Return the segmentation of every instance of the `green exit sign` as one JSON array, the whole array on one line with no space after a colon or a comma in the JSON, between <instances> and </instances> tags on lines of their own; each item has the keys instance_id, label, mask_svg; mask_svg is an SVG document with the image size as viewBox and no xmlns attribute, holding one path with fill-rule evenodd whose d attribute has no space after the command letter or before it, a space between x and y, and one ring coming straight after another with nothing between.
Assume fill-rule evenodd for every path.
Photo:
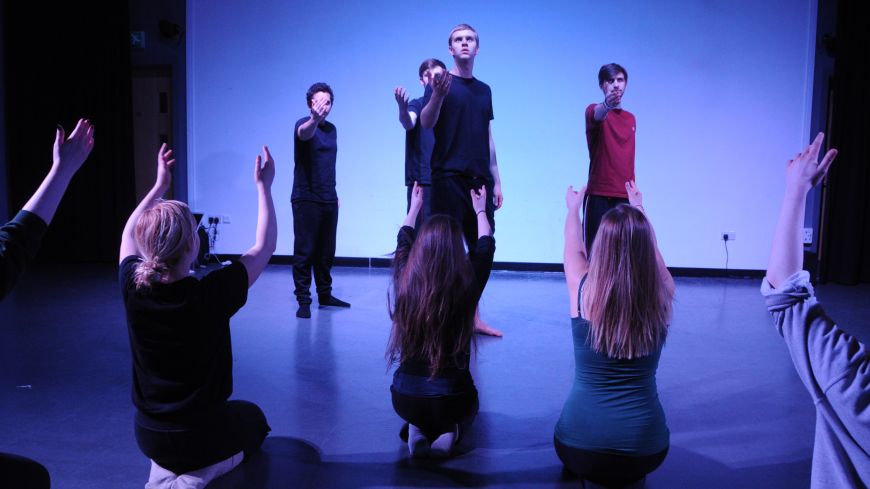
<instances>
[{"instance_id":1,"label":"green exit sign","mask_svg":"<svg viewBox=\"0 0 870 489\"><path fill-rule=\"evenodd\" d=\"M130 31L130 45L132 49L145 49L145 31Z\"/></svg>"}]
</instances>

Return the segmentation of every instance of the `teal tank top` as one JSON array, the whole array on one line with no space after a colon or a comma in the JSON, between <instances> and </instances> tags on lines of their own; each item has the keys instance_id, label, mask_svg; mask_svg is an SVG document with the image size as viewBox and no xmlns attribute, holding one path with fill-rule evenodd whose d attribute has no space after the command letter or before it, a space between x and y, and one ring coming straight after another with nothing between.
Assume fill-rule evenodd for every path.
<instances>
[{"instance_id":1,"label":"teal tank top","mask_svg":"<svg viewBox=\"0 0 870 489\"><path fill-rule=\"evenodd\" d=\"M662 348L647 356L629 360L614 359L593 350L588 343L590 322L581 317L571 318L575 361L575 379L555 429L555 437L563 444L571 447L594 452L638 456L650 455L660 452L669 446L669 434L664 413L657 394L656 373Z\"/></svg>"}]
</instances>

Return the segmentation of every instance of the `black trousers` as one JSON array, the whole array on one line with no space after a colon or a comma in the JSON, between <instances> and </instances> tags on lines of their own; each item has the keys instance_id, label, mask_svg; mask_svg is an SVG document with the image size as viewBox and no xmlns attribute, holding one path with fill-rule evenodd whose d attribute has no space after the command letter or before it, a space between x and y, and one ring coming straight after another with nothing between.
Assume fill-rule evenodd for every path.
<instances>
[{"instance_id":1,"label":"black trousers","mask_svg":"<svg viewBox=\"0 0 870 489\"><path fill-rule=\"evenodd\" d=\"M495 207L492 200L492 185L483 179L460 176L447 176L433 179L432 188L432 214L446 214L456 219L461 225L468 250L472 255L475 251L478 238L477 217L472 205L470 192L471 188L478 189L482 186L486 187L487 197L486 214L493 232L495 232L495 223L494 219Z\"/></svg>"},{"instance_id":2,"label":"black trousers","mask_svg":"<svg viewBox=\"0 0 870 489\"><path fill-rule=\"evenodd\" d=\"M420 227L431 214L432 188L431 184L427 183L425 184L420 184L420 186L423 190L423 204L416 221L415 225L415 229L419 229ZM413 183L407 186L407 201L406 212L410 210L411 196L413 189Z\"/></svg>"},{"instance_id":3,"label":"black trousers","mask_svg":"<svg viewBox=\"0 0 870 489\"><path fill-rule=\"evenodd\" d=\"M293 275L297 301L301 304L308 304L312 302L310 289L312 268L318 296L331 295L332 287L331 269L335 258L338 202L327 203L304 201L292 202L293 214L294 238Z\"/></svg>"},{"instance_id":4,"label":"black trousers","mask_svg":"<svg viewBox=\"0 0 870 489\"><path fill-rule=\"evenodd\" d=\"M0 479L4 487L20 489L50 489L50 477L46 468L35 461L21 456L3 453L0 453Z\"/></svg>"},{"instance_id":5,"label":"black trousers","mask_svg":"<svg viewBox=\"0 0 870 489\"><path fill-rule=\"evenodd\" d=\"M226 402L214 411L204 415L188 423L171 423L155 420L137 412L135 418L135 434L140 450L160 466L177 474L181 474L206 467L226 459L243 450L246 456L260 448L270 428L262 411L257 405L247 401L234 400Z\"/></svg>"},{"instance_id":6,"label":"black trousers","mask_svg":"<svg viewBox=\"0 0 870 489\"><path fill-rule=\"evenodd\" d=\"M629 204L628 200L624 198L612 197L606 197L594 195L587 195L584 200L584 214L585 234L587 257L591 258L591 252L594 239L596 235L602 218L605 213L611 209L621 204Z\"/></svg>"},{"instance_id":7,"label":"black trousers","mask_svg":"<svg viewBox=\"0 0 870 489\"><path fill-rule=\"evenodd\" d=\"M391 386L392 401L395 412L407 422L421 429L428 439L433 440L444 433L453 432L455 425L459 425L460 438L465 434L471 426L479 409L479 402L477 390L473 386L471 391L462 394L431 397L419 397L406 395L395 391Z\"/></svg>"},{"instance_id":8,"label":"black trousers","mask_svg":"<svg viewBox=\"0 0 870 489\"><path fill-rule=\"evenodd\" d=\"M571 447L563 444L554 437L554 443L557 454L565 467L573 473L582 478L607 487L620 488L630 485L642 479L657 468L664 460L668 451L668 447L656 454L643 456L631 456L594 452Z\"/></svg>"}]
</instances>

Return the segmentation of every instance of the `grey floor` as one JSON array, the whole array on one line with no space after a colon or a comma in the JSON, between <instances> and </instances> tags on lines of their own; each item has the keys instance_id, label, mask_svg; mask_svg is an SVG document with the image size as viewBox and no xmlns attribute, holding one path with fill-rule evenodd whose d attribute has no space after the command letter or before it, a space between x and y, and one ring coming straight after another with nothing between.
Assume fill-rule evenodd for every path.
<instances>
[{"instance_id":1,"label":"grey floor","mask_svg":"<svg viewBox=\"0 0 870 489\"><path fill-rule=\"evenodd\" d=\"M389 328L386 306L387 270L343 268L335 269L335 295L354 303L350 310L314 309L312 320L296 320L290 294L291 272L288 266L271 266L251 291L248 303L233 319L235 398L253 401L263 408L273 429L261 453L238 470L213 483L214 488L287 488L486 487L547 488L578 487L578 482L565 475L551 445L553 429L571 382L573 365L566 290L561 274L495 272L480 304L483 318L505 332L504 339L480 338L473 373L481 396L481 411L460 456L441 464L412 462L397 435L401 422L392 410L388 391L390 376L383 356ZM659 389L671 432L671 450L664 464L648 478L648 488L808 488L815 410L794 372L784 345L772 327L758 292L759 280L678 278L675 315L658 374ZM0 451L19 453L42 462L50 470L55 488L142 488L150 466L133 439L130 394L130 356L124 317L112 267L68 266L34 268L0 309ZM844 327L865 340L870 336L870 287L824 285L816 291L828 310Z\"/></svg>"}]
</instances>

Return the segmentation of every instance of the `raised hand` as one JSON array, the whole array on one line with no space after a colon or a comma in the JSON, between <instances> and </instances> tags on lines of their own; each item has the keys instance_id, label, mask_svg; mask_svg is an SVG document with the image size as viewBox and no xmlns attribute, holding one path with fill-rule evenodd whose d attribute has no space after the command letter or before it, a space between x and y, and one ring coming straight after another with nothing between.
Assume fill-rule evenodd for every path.
<instances>
[{"instance_id":1,"label":"raised hand","mask_svg":"<svg viewBox=\"0 0 870 489\"><path fill-rule=\"evenodd\" d=\"M630 181L625 183L626 192L628 196L629 203L633 206L642 208L642 194L634 181Z\"/></svg>"},{"instance_id":2,"label":"raised hand","mask_svg":"<svg viewBox=\"0 0 870 489\"><path fill-rule=\"evenodd\" d=\"M270 188L274 180L275 174L275 168L274 161L269 151L268 147L264 145L263 148L263 158L259 154L256 158L255 162L254 179L255 183L260 184L266 187Z\"/></svg>"},{"instance_id":3,"label":"raised hand","mask_svg":"<svg viewBox=\"0 0 870 489\"><path fill-rule=\"evenodd\" d=\"M400 111L407 111L408 109L409 98L404 88L402 87L397 87L395 90L395 98L398 105Z\"/></svg>"},{"instance_id":4,"label":"raised hand","mask_svg":"<svg viewBox=\"0 0 870 489\"><path fill-rule=\"evenodd\" d=\"M470 190L473 208L476 214L482 211L486 212L486 190L485 186L481 186L480 189L472 189Z\"/></svg>"},{"instance_id":5,"label":"raised hand","mask_svg":"<svg viewBox=\"0 0 870 489\"><path fill-rule=\"evenodd\" d=\"M410 211L417 212L422 208L423 202L423 197L424 189L415 181L412 189L410 207Z\"/></svg>"},{"instance_id":6,"label":"raised hand","mask_svg":"<svg viewBox=\"0 0 870 489\"><path fill-rule=\"evenodd\" d=\"M86 119L80 119L69 138L65 140L65 130L59 125L56 131L56 137L53 148L53 165L59 170L75 174L89 155L93 148L94 144L94 126Z\"/></svg>"},{"instance_id":7,"label":"raised hand","mask_svg":"<svg viewBox=\"0 0 870 489\"><path fill-rule=\"evenodd\" d=\"M620 104L622 95L622 92L616 90L612 90L606 95L605 99L605 103L608 107L613 108Z\"/></svg>"},{"instance_id":8,"label":"raised hand","mask_svg":"<svg viewBox=\"0 0 870 489\"><path fill-rule=\"evenodd\" d=\"M450 86L452 81L452 76L449 72L443 71L435 74L433 78L431 83L433 91L437 96L442 97L446 96L449 91Z\"/></svg>"},{"instance_id":9,"label":"raised hand","mask_svg":"<svg viewBox=\"0 0 870 489\"><path fill-rule=\"evenodd\" d=\"M170 187L172 179L171 171L174 166L175 160L172 156L174 152L170 149L169 149L166 143L163 143L160 148L157 155L157 175L155 185L156 186L166 190Z\"/></svg>"},{"instance_id":10,"label":"raised hand","mask_svg":"<svg viewBox=\"0 0 870 489\"><path fill-rule=\"evenodd\" d=\"M312 100L312 105L310 109L311 114L311 118L315 120L318 124L324 120L329 112L328 101L327 99Z\"/></svg>"},{"instance_id":11,"label":"raised hand","mask_svg":"<svg viewBox=\"0 0 870 489\"><path fill-rule=\"evenodd\" d=\"M587 187L585 186L581 187L580 191L575 191L573 186L569 186L566 193L566 205L569 210L573 212L578 212L581 205L586 192Z\"/></svg>"},{"instance_id":12,"label":"raised hand","mask_svg":"<svg viewBox=\"0 0 870 489\"><path fill-rule=\"evenodd\" d=\"M786 174L786 190L806 193L814 186L818 184L825 176L838 153L836 149L829 150L824 156L821 162L818 161L819 152L824 138L824 133L820 132L816 137L813 142L793 159L787 163Z\"/></svg>"}]
</instances>

